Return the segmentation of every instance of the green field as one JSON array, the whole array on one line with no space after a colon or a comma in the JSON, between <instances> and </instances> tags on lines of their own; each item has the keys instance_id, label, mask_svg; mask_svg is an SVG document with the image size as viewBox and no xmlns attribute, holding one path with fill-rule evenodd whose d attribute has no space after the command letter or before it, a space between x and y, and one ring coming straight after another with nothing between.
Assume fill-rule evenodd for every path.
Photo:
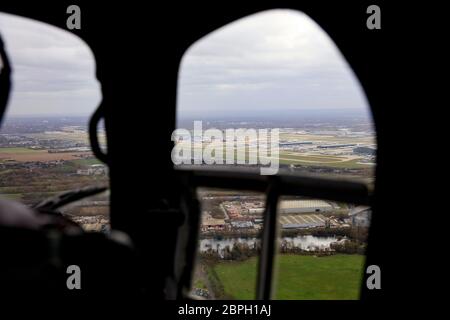
<instances>
[{"instance_id":1,"label":"green field","mask_svg":"<svg viewBox=\"0 0 450 320\"><path fill-rule=\"evenodd\" d=\"M355 300L359 298L359 290L363 275L364 255L337 255L322 257L295 255L279 255L277 259L277 280L275 298L283 300ZM254 299L256 282L257 258L252 258L242 262L218 262L213 268L224 288L225 294L238 299Z\"/></svg>"},{"instance_id":2,"label":"green field","mask_svg":"<svg viewBox=\"0 0 450 320\"><path fill-rule=\"evenodd\" d=\"M279 164L290 165L316 166L343 169L343 168L352 169L365 169L373 167L369 164L359 163L363 158L352 159L347 157L322 154L308 155L298 153L297 155L295 151L286 151L280 150L279 155ZM245 148L234 148L234 161L237 161L237 151L245 151L245 160L248 164L250 153L256 162L259 158L258 152L254 149L250 152L247 147ZM223 146L223 154L222 152L223 162L226 158L226 148ZM196 147L192 148L192 152L199 152L202 148ZM271 158L269 157L261 157L267 161Z\"/></svg>"},{"instance_id":3,"label":"green field","mask_svg":"<svg viewBox=\"0 0 450 320\"><path fill-rule=\"evenodd\" d=\"M23 195L19 193L11 194L5 194L1 193L1 196L4 198L12 200L20 201L22 199Z\"/></svg>"},{"instance_id":4,"label":"green field","mask_svg":"<svg viewBox=\"0 0 450 320\"><path fill-rule=\"evenodd\" d=\"M83 159L71 160L70 162L76 165L85 167L96 164L103 164L101 161L96 158L91 158L87 159Z\"/></svg>"},{"instance_id":5,"label":"green field","mask_svg":"<svg viewBox=\"0 0 450 320\"><path fill-rule=\"evenodd\" d=\"M37 150L21 147L1 147L0 149L0 153L14 153L18 154L29 153L38 153L47 152L42 150Z\"/></svg>"}]
</instances>

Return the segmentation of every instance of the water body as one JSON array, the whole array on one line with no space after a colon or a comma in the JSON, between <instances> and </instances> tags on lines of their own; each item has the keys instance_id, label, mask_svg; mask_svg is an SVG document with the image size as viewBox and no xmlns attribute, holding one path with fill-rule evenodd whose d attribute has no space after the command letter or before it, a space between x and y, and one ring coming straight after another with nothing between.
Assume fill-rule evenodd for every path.
<instances>
[{"instance_id":1,"label":"water body","mask_svg":"<svg viewBox=\"0 0 450 320\"><path fill-rule=\"evenodd\" d=\"M280 244L285 245L289 248L298 248L306 251L319 250L326 250L330 248L330 244L339 240L335 237L320 237L309 235L304 236L288 237L283 237L280 242ZM205 252L211 249L214 251L219 252L223 250L228 246L231 250L236 243L245 243L251 248L255 246L255 242L258 246L260 243L260 239L256 238L230 238L218 239L211 238L207 239L200 239L200 252Z\"/></svg>"}]
</instances>

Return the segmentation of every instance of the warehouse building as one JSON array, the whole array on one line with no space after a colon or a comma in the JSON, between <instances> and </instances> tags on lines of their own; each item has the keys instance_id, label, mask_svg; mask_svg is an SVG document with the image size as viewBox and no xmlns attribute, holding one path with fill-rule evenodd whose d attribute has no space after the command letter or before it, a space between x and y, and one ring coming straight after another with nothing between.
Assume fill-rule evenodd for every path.
<instances>
[{"instance_id":1,"label":"warehouse building","mask_svg":"<svg viewBox=\"0 0 450 320\"><path fill-rule=\"evenodd\" d=\"M355 144L335 144L331 145L321 145L317 146L317 148L322 149L331 149L338 148L353 147L357 145Z\"/></svg>"},{"instance_id":2,"label":"warehouse building","mask_svg":"<svg viewBox=\"0 0 450 320\"><path fill-rule=\"evenodd\" d=\"M357 147L353 149L353 151L355 154L368 155L375 155L376 153L376 149L368 147Z\"/></svg>"},{"instance_id":3,"label":"warehouse building","mask_svg":"<svg viewBox=\"0 0 450 320\"><path fill-rule=\"evenodd\" d=\"M362 227L369 227L370 225L371 215L371 211L370 207L364 206L357 206L350 211L349 216L351 220L351 222L353 226Z\"/></svg>"},{"instance_id":4,"label":"warehouse building","mask_svg":"<svg viewBox=\"0 0 450 320\"><path fill-rule=\"evenodd\" d=\"M231 226L234 228L240 229L247 228L253 228L254 225L253 224L251 221L231 221Z\"/></svg>"},{"instance_id":5,"label":"warehouse building","mask_svg":"<svg viewBox=\"0 0 450 320\"><path fill-rule=\"evenodd\" d=\"M324 227L325 225L324 223L318 222L312 222L310 223L300 223L296 224L292 223L283 224L281 225L282 229L306 229L311 228Z\"/></svg>"},{"instance_id":6,"label":"warehouse building","mask_svg":"<svg viewBox=\"0 0 450 320\"><path fill-rule=\"evenodd\" d=\"M279 206L279 210L281 214L307 213L318 212L325 212L333 210L333 206L329 203L325 201L321 200L282 200Z\"/></svg>"},{"instance_id":7,"label":"warehouse building","mask_svg":"<svg viewBox=\"0 0 450 320\"><path fill-rule=\"evenodd\" d=\"M203 231L221 230L225 229L225 227L226 223L225 223L224 219L218 219L214 218L207 212L203 212L202 218L201 229Z\"/></svg>"}]
</instances>

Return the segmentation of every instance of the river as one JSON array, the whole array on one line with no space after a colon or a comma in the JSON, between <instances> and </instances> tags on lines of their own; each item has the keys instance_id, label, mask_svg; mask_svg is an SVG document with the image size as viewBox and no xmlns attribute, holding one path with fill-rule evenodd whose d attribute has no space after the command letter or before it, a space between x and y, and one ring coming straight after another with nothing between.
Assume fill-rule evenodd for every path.
<instances>
[{"instance_id":1,"label":"river","mask_svg":"<svg viewBox=\"0 0 450 320\"><path fill-rule=\"evenodd\" d=\"M320 237L309 235L305 235L303 236L287 237L283 237L280 242L280 244L284 244L291 248L298 248L307 251L316 250L326 250L330 248L330 244L339 240L335 237ZM222 251L227 245L232 249L235 243L246 243L249 247L253 247L257 242L259 245L260 239L256 238L226 238L220 239L209 238L205 239L200 239L200 252L205 252L211 249L214 251Z\"/></svg>"}]
</instances>

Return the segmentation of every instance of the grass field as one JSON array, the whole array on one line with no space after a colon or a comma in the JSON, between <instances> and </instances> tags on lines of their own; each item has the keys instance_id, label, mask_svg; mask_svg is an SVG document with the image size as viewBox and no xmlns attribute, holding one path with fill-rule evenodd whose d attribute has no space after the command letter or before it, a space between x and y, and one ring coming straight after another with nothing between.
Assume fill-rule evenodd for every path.
<instances>
[{"instance_id":1,"label":"grass field","mask_svg":"<svg viewBox=\"0 0 450 320\"><path fill-rule=\"evenodd\" d=\"M279 255L277 263L277 281L275 298L283 300L355 300L359 298L359 289L363 275L364 255L336 255L324 257L320 257L297 255ZM252 258L243 262L221 262L214 266L214 270L223 285L225 293L237 299L254 299L256 282L257 258Z\"/></svg>"},{"instance_id":2,"label":"grass field","mask_svg":"<svg viewBox=\"0 0 450 320\"><path fill-rule=\"evenodd\" d=\"M83 143L87 143L89 142L89 138L87 132L77 131L73 132L63 131L55 131L51 132L40 133L28 134L24 135L26 136L37 139L54 139L70 141L78 142Z\"/></svg>"},{"instance_id":3,"label":"grass field","mask_svg":"<svg viewBox=\"0 0 450 320\"><path fill-rule=\"evenodd\" d=\"M13 153L17 154L32 153L46 153L46 151L44 150L35 150L27 148L21 147L1 147L0 149L0 153Z\"/></svg>"},{"instance_id":4,"label":"grass field","mask_svg":"<svg viewBox=\"0 0 450 320\"><path fill-rule=\"evenodd\" d=\"M54 153L50 153L46 150L36 150L20 147L5 148L1 147L0 150L0 162L7 160L13 160L18 162L39 161L65 160L77 160L82 155L90 155L92 152L76 152Z\"/></svg>"},{"instance_id":5,"label":"grass field","mask_svg":"<svg viewBox=\"0 0 450 320\"><path fill-rule=\"evenodd\" d=\"M96 164L102 164L102 162L96 158L90 158L88 159L79 159L70 161L70 162L76 164L74 165L85 167Z\"/></svg>"},{"instance_id":6,"label":"grass field","mask_svg":"<svg viewBox=\"0 0 450 320\"><path fill-rule=\"evenodd\" d=\"M316 154L298 153L294 151L290 151L280 150L279 155L279 164L290 165L316 166L334 168L361 169L373 167L369 164L361 163L362 157L356 156L351 156L320 154ZM248 163L250 153L255 160L256 161L261 160L255 146L254 145L249 153L248 147L244 148L234 148L234 161L237 162L237 151L245 153L245 159ZM202 147L192 147L191 152L201 153ZM221 153L224 163L226 158L226 149L224 146L222 155ZM270 161L270 157L261 156L261 158L266 161ZM216 149L220 151L220 148Z\"/></svg>"},{"instance_id":7,"label":"grass field","mask_svg":"<svg viewBox=\"0 0 450 320\"><path fill-rule=\"evenodd\" d=\"M1 193L1 196L4 198L12 200L20 201L22 199L23 195L19 193L11 194L5 194Z\"/></svg>"}]
</instances>

